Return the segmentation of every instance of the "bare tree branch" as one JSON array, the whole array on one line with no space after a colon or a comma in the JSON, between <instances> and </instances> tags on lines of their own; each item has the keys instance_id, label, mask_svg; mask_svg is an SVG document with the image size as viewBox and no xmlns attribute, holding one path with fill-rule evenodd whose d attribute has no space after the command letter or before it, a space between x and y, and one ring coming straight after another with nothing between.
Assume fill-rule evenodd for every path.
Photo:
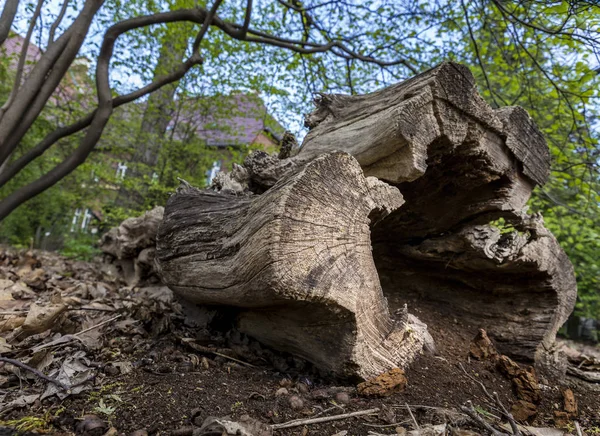
<instances>
[{"instance_id":1,"label":"bare tree branch","mask_svg":"<svg viewBox=\"0 0 600 436\"><path fill-rule=\"evenodd\" d=\"M160 23L180 21L199 21L201 17L210 24L209 15L205 10L199 8L191 10L182 10L144 16L125 20L110 27L105 34L98 59L96 70L96 78L98 98L98 107L94 113L89 127L76 150L66 159L51 170L33 182L18 189L0 202L0 220L4 219L9 213L21 204L52 186L74 170L86 159L97 143L114 109L109 80L109 66L116 40L121 34L134 29ZM195 51L186 62L189 67L201 63L203 58ZM148 90L153 88L152 84L142 88ZM168 81L161 80L163 87ZM169 78L173 79L177 76L170 75Z\"/></svg>"},{"instance_id":2,"label":"bare tree branch","mask_svg":"<svg viewBox=\"0 0 600 436\"><path fill-rule=\"evenodd\" d=\"M27 60L27 54L30 42L35 26L40 15L44 0L38 0L35 10L29 24L28 30L21 46L21 51L15 76L15 81L8 99L7 100L0 109L0 119L1 119L6 110L11 104L21 85L21 80L26 60Z\"/></svg>"},{"instance_id":3,"label":"bare tree branch","mask_svg":"<svg viewBox=\"0 0 600 436\"><path fill-rule=\"evenodd\" d=\"M222 2L222 0L216 0L207 16L204 20L201 28L194 41L193 46L193 53L199 53L200 44L207 32L209 27L216 15L216 13Z\"/></svg>"},{"instance_id":4,"label":"bare tree branch","mask_svg":"<svg viewBox=\"0 0 600 436\"><path fill-rule=\"evenodd\" d=\"M49 45L54 42L55 34L56 31L58 27L62 21L67 10L69 4L69 0L64 0L64 1L57 17L51 26L49 33L48 45Z\"/></svg>"},{"instance_id":5,"label":"bare tree branch","mask_svg":"<svg viewBox=\"0 0 600 436\"><path fill-rule=\"evenodd\" d=\"M0 17L0 47L8 37L10 30L18 9L19 0L6 0L6 2Z\"/></svg>"},{"instance_id":6,"label":"bare tree branch","mask_svg":"<svg viewBox=\"0 0 600 436\"><path fill-rule=\"evenodd\" d=\"M67 126L58 129L50 133L39 143L33 148L19 158L9 167L0 173L0 188L4 185L13 177L36 158L40 156L53 145L61 139L74 134L84 129L90 125L97 111L93 111L78 121ZM116 97L113 101L113 109L138 99L153 92L166 85L180 80L193 66L199 63L192 63L189 59L169 74L160 78L153 82L135 91L125 95Z\"/></svg>"},{"instance_id":7,"label":"bare tree branch","mask_svg":"<svg viewBox=\"0 0 600 436\"><path fill-rule=\"evenodd\" d=\"M76 56L86 35L92 19L105 0L86 0L83 9L73 23L42 56L26 79L11 105L0 120L0 163L4 162L11 154L37 117L60 82Z\"/></svg>"},{"instance_id":8,"label":"bare tree branch","mask_svg":"<svg viewBox=\"0 0 600 436\"><path fill-rule=\"evenodd\" d=\"M247 5L246 9L244 22L241 29L240 36L242 38L246 37L249 26L250 25L252 9L253 5L253 0L247 0Z\"/></svg>"},{"instance_id":9,"label":"bare tree branch","mask_svg":"<svg viewBox=\"0 0 600 436\"><path fill-rule=\"evenodd\" d=\"M466 23L471 42L472 42L479 65L485 79L487 87L490 92L490 95L496 107L500 107L496 99L494 90L491 86L487 73L486 69L483 64L480 54L478 44L476 38L474 37L473 30L470 23L468 11L465 5L464 0L461 0L461 6L464 13ZM506 104L506 103L503 99L503 103Z\"/></svg>"},{"instance_id":10,"label":"bare tree branch","mask_svg":"<svg viewBox=\"0 0 600 436\"><path fill-rule=\"evenodd\" d=\"M493 4L507 17L513 22L515 22L526 27L548 34L553 35L563 36L574 39L579 39L589 43L598 44L600 43L600 38L593 38L573 32L569 33L564 30L567 23L572 15L568 14L566 18L558 27L558 29L551 29L538 26L532 22L528 22L519 18L514 12L508 11L500 1L496 0L492 0Z\"/></svg>"}]
</instances>

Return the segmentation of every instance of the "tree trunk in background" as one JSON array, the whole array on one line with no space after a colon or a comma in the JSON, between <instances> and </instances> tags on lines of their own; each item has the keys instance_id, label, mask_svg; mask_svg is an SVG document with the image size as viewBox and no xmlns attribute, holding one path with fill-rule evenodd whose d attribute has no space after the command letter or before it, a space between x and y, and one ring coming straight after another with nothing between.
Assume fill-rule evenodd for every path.
<instances>
[{"instance_id":1,"label":"tree trunk in background","mask_svg":"<svg viewBox=\"0 0 600 436\"><path fill-rule=\"evenodd\" d=\"M436 316L460 317L488 331L501 352L534 360L551 347L558 329L564 323L575 304L576 286L572 265L539 215L526 215L526 204L535 185L544 183L549 175L550 156L543 136L523 109L516 107L493 110L478 94L471 71L461 65L446 63L406 81L371 94L358 96L324 95L306 121L311 128L298 155L283 159L257 151L230 175L219 175L220 193L183 186L169 200L157 238L157 260L162 281L177 293L196 303L238 307L237 324L242 331L268 344L300 356L342 377L368 378L395 367L406 368L429 341L428 329L403 306L407 301L424 300Z\"/></svg>"},{"instance_id":2,"label":"tree trunk in background","mask_svg":"<svg viewBox=\"0 0 600 436\"><path fill-rule=\"evenodd\" d=\"M178 83L174 83L163 87L149 96L143 116L140 133L136 142L136 148L130 162L126 177L141 178L145 176L152 178L153 170L157 165L162 145L168 126L172 119L173 105ZM187 34L181 32L176 34L178 39L168 39L161 46L158 60L154 71L153 80L163 76L173 69L173 65L178 65L183 61L185 53L185 44L187 40ZM122 207L135 207L143 204L147 188L146 183L140 182L139 187L133 190L128 190L123 187L120 189L116 204Z\"/></svg>"}]
</instances>

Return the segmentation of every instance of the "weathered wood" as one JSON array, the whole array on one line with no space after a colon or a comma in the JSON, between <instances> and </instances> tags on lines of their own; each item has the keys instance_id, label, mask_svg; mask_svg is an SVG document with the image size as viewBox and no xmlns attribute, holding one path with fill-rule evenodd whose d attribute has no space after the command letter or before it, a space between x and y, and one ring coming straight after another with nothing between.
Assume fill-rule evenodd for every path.
<instances>
[{"instance_id":1,"label":"weathered wood","mask_svg":"<svg viewBox=\"0 0 600 436\"><path fill-rule=\"evenodd\" d=\"M402 204L402 197L398 190L374 178L365 178L359 165L351 156L340 152L319 156L294 175L285 178L261 196L241 196L183 187L169 199L157 241L157 254L164 283L185 298L197 303L239 306L238 325L241 330L274 347L294 353L339 376L368 378L394 367L406 367L420 351L429 337L423 324L410 315L402 325L396 325L391 319L372 258L369 228Z\"/></svg>"},{"instance_id":2,"label":"weathered wood","mask_svg":"<svg viewBox=\"0 0 600 436\"><path fill-rule=\"evenodd\" d=\"M185 188L170 199L160 233L157 256L164 281L176 292L196 302L240 307L239 325L248 333L276 347L298 354L338 374L365 377L410 363L427 338L425 328L418 327L413 347L401 339L403 327L393 327L380 286L391 301L402 302L414 296L448 307L453 316L462 316L488 331L502 352L532 359L554 341L555 334L574 306L576 288L572 266L539 217L523 213L534 187L547 181L550 161L546 141L525 111L519 108L491 109L477 92L473 76L466 67L448 62L407 81L364 96L322 95L306 121L310 129L298 154L281 159L259 151L247 157L244 170L229 178L245 181L219 193ZM515 230L495 228L494 221L503 217ZM414 326L421 326L413 316L407 317Z\"/></svg>"},{"instance_id":3,"label":"weathered wood","mask_svg":"<svg viewBox=\"0 0 600 436\"><path fill-rule=\"evenodd\" d=\"M519 357L533 359L540 350L551 348L558 330L566 320L575 303L575 281L571 264L553 236L544 227L540 215L526 220L514 219L521 225L511 231L504 232L492 225L465 225L457 231L404 244L377 244L374 256L385 293L399 295L404 299L417 296L443 307L445 312L487 330L501 353Z\"/></svg>"},{"instance_id":4,"label":"weathered wood","mask_svg":"<svg viewBox=\"0 0 600 436\"><path fill-rule=\"evenodd\" d=\"M106 256L106 261L116 267L117 272L126 283L132 286L150 282L157 282L158 278L155 273L155 256L156 236L159 225L163 218L164 207L157 207L139 217L125 219L118 227L113 228L103 236L100 242L100 248Z\"/></svg>"}]
</instances>

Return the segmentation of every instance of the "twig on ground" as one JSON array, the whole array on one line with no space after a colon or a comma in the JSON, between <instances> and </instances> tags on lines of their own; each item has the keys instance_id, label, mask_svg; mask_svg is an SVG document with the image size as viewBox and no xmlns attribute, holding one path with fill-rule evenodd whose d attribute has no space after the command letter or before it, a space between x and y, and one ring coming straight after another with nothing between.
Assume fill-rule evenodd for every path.
<instances>
[{"instance_id":1,"label":"twig on ground","mask_svg":"<svg viewBox=\"0 0 600 436\"><path fill-rule=\"evenodd\" d=\"M415 426L415 429L420 429L420 427L410 408L410 407L406 402L405 405Z\"/></svg>"},{"instance_id":2,"label":"twig on ground","mask_svg":"<svg viewBox=\"0 0 600 436\"><path fill-rule=\"evenodd\" d=\"M514 436L522 436L522 434L518 427L518 425L515 420L511 413L509 412L501 401L497 392L489 393L481 381L477 380L469 374L467 372L460 362L459 364L460 367L467 377L479 384L482 389L484 393L499 409L502 414L507 419L512 430Z\"/></svg>"},{"instance_id":3,"label":"twig on ground","mask_svg":"<svg viewBox=\"0 0 600 436\"><path fill-rule=\"evenodd\" d=\"M479 384L482 389L484 393L490 400L495 401L493 396L488 392L486 388L481 381L480 381L476 379L467 372L463 366L460 362L458 364L461 369L466 376L473 381L478 384Z\"/></svg>"},{"instance_id":4,"label":"twig on ground","mask_svg":"<svg viewBox=\"0 0 600 436\"><path fill-rule=\"evenodd\" d=\"M29 348L35 352L52 347L56 345L64 345L69 344L75 340L79 340L80 342L79 336L85 333L103 326L121 317L123 315L118 315L81 331L77 333L70 335L66 335L54 340L47 343L33 347Z\"/></svg>"},{"instance_id":5,"label":"twig on ground","mask_svg":"<svg viewBox=\"0 0 600 436\"><path fill-rule=\"evenodd\" d=\"M191 348L197 351L205 353L209 353L235 362L240 364L246 366L253 368L258 368L258 367L249 363L240 360L222 353L216 351L208 347L205 347L194 343L193 345L189 344Z\"/></svg>"},{"instance_id":6,"label":"twig on ground","mask_svg":"<svg viewBox=\"0 0 600 436\"><path fill-rule=\"evenodd\" d=\"M501 401L497 392L493 391L493 396L496 403L500 408L502 412L508 420L512 430L514 436L522 436L522 434L518 427L518 425L515 420L512 414L506 409L504 405Z\"/></svg>"},{"instance_id":7,"label":"twig on ground","mask_svg":"<svg viewBox=\"0 0 600 436\"><path fill-rule=\"evenodd\" d=\"M580 426L578 422L576 421L574 421L574 423L576 430L578 436L583 436L583 434Z\"/></svg>"},{"instance_id":8,"label":"twig on ground","mask_svg":"<svg viewBox=\"0 0 600 436\"><path fill-rule=\"evenodd\" d=\"M335 409L336 409L336 407L332 407L325 409L319 406L314 406L320 409L322 410L313 416L313 418L314 418L318 417ZM297 421L295 420L291 421L288 422L290 422Z\"/></svg>"},{"instance_id":9,"label":"twig on ground","mask_svg":"<svg viewBox=\"0 0 600 436\"><path fill-rule=\"evenodd\" d=\"M441 410L446 410L447 408L437 406L417 405L412 405L412 404L408 406L416 409L420 409L420 408L424 409ZM402 409L406 407L406 405L394 405L390 407L397 408L402 408Z\"/></svg>"},{"instance_id":10,"label":"twig on ground","mask_svg":"<svg viewBox=\"0 0 600 436\"><path fill-rule=\"evenodd\" d=\"M274 429L280 429L289 428L312 424L327 422L349 418L354 417L370 415L378 413L381 410L378 408L374 408L365 410L337 415L334 415L325 417L304 419L295 420L285 423L279 424L275 424L271 426Z\"/></svg>"},{"instance_id":11,"label":"twig on ground","mask_svg":"<svg viewBox=\"0 0 600 436\"><path fill-rule=\"evenodd\" d=\"M90 327L79 332L74 334L73 336L79 336L87 332L103 326L121 317L123 315L116 315L116 316Z\"/></svg>"},{"instance_id":12,"label":"twig on ground","mask_svg":"<svg viewBox=\"0 0 600 436\"><path fill-rule=\"evenodd\" d=\"M19 315L25 315L29 312L24 310L22 311L0 311L0 316L4 316Z\"/></svg>"},{"instance_id":13,"label":"twig on ground","mask_svg":"<svg viewBox=\"0 0 600 436\"><path fill-rule=\"evenodd\" d=\"M115 312L116 310L117 309L107 308L99 308L82 306L80 307L71 307L67 310L72 311L89 311L108 312Z\"/></svg>"},{"instance_id":14,"label":"twig on ground","mask_svg":"<svg viewBox=\"0 0 600 436\"><path fill-rule=\"evenodd\" d=\"M410 420L406 420L404 421L388 424L376 424L366 423L362 423L362 425L375 428L385 428L396 427L398 426L412 421Z\"/></svg>"},{"instance_id":15,"label":"twig on ground","mask_svg":"<svg viewBox=\"0 0 600 436\"><path fill-rule=\"evenodd\" d=\"M0 356L0 361L11 364L20 368L28 371L40 378L55 385L68 392L70 388L61 382L55 379L44 374L40 371L36 369L17 360Z\"/></svg>"},{"instance_id":16,"label":"twig on ground","mask_svg":"<svg viewBox=\"0 0 600 436\"><path fill-rule=\"evenodd\" d=\"M498 431L482 418L473 407L473 403L469 400L466 404L466 406L460 406L460 409L470 417L474 422L477 426L490 432L494 436L507 436L507 434L502 432Z\"/></svg>"}]
</instances>

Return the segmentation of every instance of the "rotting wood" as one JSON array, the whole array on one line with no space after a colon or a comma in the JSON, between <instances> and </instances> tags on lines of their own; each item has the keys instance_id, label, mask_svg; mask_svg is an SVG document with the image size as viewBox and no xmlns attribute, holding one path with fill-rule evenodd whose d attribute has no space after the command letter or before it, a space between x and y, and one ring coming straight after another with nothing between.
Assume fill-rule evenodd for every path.
<instances>
[{"instance_id":1,"label":"rotting wood","mask_svg":"<svg viewBox=\"0 0 600 436\"><path fill-rule=\"evenodd\" d=\"M260 196L229 195L184 187L170 198L158 236L159 271L165 284L184 297L196 303L228 305L240 308L237 322L240 330L276 348L294 353L341 377L370 378L395 366L404 367L421 351L425 342L431 340L424 325L411 314L403 325L393 323L381 289L371 254L369 228L403 203L398 190L374 178L365 178L357 161L346 153L334 152L316 158L294 175L286 178Z\"/></svg>"},{"instance_id":2,"label":"rotting wood","mask_svg":"<svg viewBox=\"0 0 600 436\"><path fill-rule=\"evenodd\" d=\"M182 186L168 202L158 236L157 259L162 280L177 293L197 303L238 307L238 328L273 347L299 355L338 375L368 378L396 367L406 368L429 341L425 326L412 315L393 324L384 294L396 308L411 298L426 299L444 311L486 329L500 352L533 360L552 345L557 331L574 307L576 287L572 266L539 215L527 215L525 206L534 187L548 180L550 158L545 140L525 111L519 108L493 109L478 95L473 75L462 65L447 62L404 82L363 96L321 95L316 110L305 118L310 129L298 154L280 159L260 151L250 155L234 173L224 176L213 191Z\"/></svg>"}]
</instances>

